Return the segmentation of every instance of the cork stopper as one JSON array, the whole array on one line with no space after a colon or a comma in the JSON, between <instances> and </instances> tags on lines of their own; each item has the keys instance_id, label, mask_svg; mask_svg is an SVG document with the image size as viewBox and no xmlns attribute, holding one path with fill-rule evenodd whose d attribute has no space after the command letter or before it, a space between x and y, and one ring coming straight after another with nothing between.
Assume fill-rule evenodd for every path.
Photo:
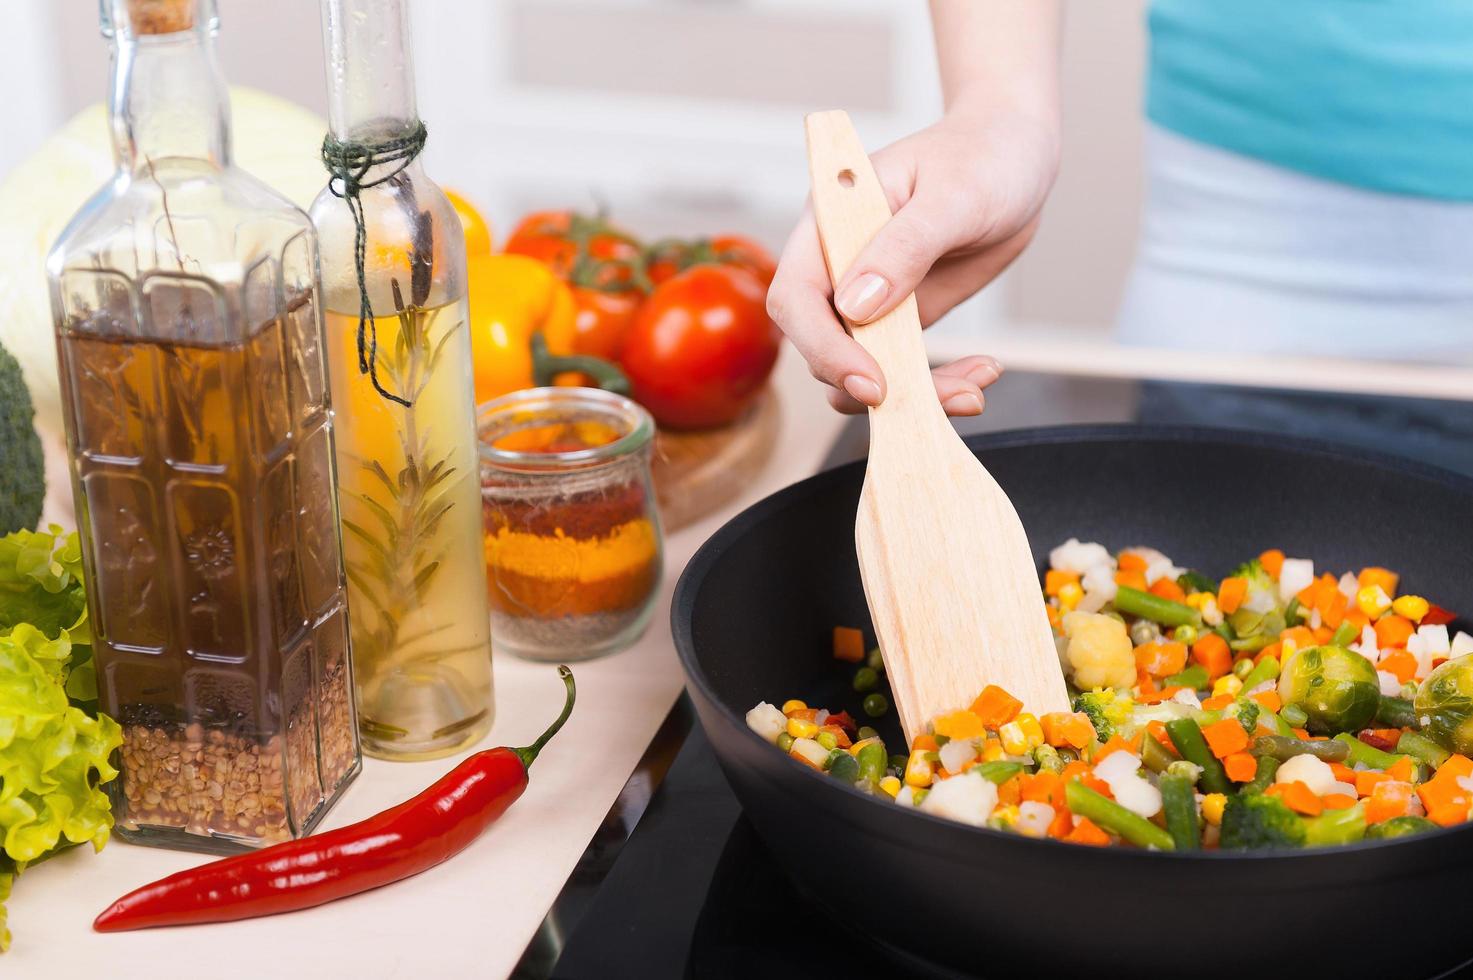
<instances>
[{"instance_id":1,"label":"cork stopper","mask_svg":"<svg viewBox=\"0 0 1473 980\"><path fill-rule=\"evenodd\" d=\"M195 0L126 0L129 23L134 36L171 34L190 30L194 27L196 8Z\"/></svg>"}]
</instances>

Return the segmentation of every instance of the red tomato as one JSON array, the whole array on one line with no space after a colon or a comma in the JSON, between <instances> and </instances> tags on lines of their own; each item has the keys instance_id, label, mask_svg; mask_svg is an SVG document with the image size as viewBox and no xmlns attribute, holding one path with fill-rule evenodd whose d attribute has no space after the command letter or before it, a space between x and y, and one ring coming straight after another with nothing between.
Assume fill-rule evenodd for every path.
<instances>
[{"instance_id":1,"label":"red tomato","mask_svg":"<svg viewBox=\"0 0 1473 980\"><path fill-rule=\"evenodd\" d=\"M617 361L627 335L644 299L644 294L634 289L618 291L574 284L572 288L576 311L573 347L575 353L591 355L612 361Z\"/></svg>"},{"instance_id":2,"label":"red tomato","mask_svg":"<svg viewBox=\"0 0 1473 980\"><path fill-rule=\"evenodd\" d=\"M660 424L676 430L718 427L734 421L756 396L770 374L778 353L780 333L765 312L765 285L747 270L723 265L696 265L655 288L641 308L626 338L620 362L632 385L634 398L647 408Z\"/></svg>"},{"instance_id":3,"label":"red tomato","mask_svg":"<svg viewBox=\"0 0 1473 980\"><path fill-rule=\"evenodd\" d=\"M542 261L565 279L571 276L578 261L586 256L595 260L616 260L633 264L640 258L641 248L634 238L600 217L592 217L569 211L545 211L528 214L514 229L503 248L505 252L525 255Z\"/></svg>"}]
</instances>

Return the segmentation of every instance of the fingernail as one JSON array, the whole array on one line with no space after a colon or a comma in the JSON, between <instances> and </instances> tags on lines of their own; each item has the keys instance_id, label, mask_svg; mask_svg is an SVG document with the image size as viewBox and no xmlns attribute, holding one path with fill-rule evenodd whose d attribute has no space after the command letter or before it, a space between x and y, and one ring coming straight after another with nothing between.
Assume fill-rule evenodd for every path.
<instances>
[{"instance_id":1,"label":"fingernail","mask_svg":"<svg viewBox=\"0 0 1473 980\"><path fill-rule=\"evenodd\" d=\"M836 299L836 306L841 315L853 323L863 323L874 317L887 297L891 287L889 281L875 273L865 273L843 289Z\"/></svg>"},{"instance_id":2,"label":"fingernail","mask_svg":"<svg viewBox=\"0 0 1473 980\"><path fill-rule=\"evenodd\" d=\"M976 394L969 392L960 392L950 397L943 403L943 407L948 415L957 416L974 416L980 414L983 410L983 404L981 400Z\"/></svg>"},{"instance_id":3,"label":"fingernail","mask_svg":"<svg viewBox=\"0 0 1473 980\"><path fill-rule=\"evenodd\" d=\"M1005 370L1000 362L995 358L990 356L984 355L984 367L990 371L994 379L999 378Z\"/></svg>"},{"instance_id":4,"label":"fingernail","mask_svg":"<svg viewBox=\"0 0 1473 980\"><path fill-rule=\"evenodd\" d=\"M870 406L878 406L882 399L882 394L879 386L873 379L860 375L848 375L843 380L843 387L848 394L861 403Z\"/></svg>"}]
</instances>

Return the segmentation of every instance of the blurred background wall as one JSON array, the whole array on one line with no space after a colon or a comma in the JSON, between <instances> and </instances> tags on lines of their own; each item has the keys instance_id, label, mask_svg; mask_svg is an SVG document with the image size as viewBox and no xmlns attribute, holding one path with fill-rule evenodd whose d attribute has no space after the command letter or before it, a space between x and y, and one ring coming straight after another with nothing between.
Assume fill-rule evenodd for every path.
<instances>
[{"instance_id":1,"label":"blurred background wall","mask_svg":"<svg viewBox=\"0 0 1473 980\"><path fill-rule=\"evenodd\" d=\"M876 147L925 124L940 112L926 6L919 0L420 0L414 11L421 112L431 128L430 172L486 208L500 233L532 207L604 206L635 231L650 236L735 229L779 248L806 192L800 118L807 109L842 106L851 110L866 141ZM1011 273L942 326L949 333L1063 328L1091 334L1108 330L1131 253L1140 191L1140 80L1143 51L1143 0L1071 5L1065 44L1065 151L1062 172L1037 241ZM2 90L27 95L12 107L20 119L0 140L0 177L64 120L106 94L108 67L93 0L4 0L12 15L12 56L0 61ZM320 25L316 0L220 0L223 67L232 83L260 88L322 112L325 106Z\"/></svg>"}]
</instances>

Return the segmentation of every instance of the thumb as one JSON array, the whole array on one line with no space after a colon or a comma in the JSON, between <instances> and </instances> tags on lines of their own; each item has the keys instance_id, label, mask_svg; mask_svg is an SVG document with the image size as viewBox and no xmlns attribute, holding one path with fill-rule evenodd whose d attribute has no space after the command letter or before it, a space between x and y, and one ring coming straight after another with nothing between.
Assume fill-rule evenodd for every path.
<instances>
[{"instance_id":1,"label":"thumb","mask_svg":"<svg viewBox=\"0 0 1473 980\"><path fill-rule=\"evenodd\" d=\"M887 222L860 254L835 291L835 307L845 319L856 324L867 323L885 314L916 289L937 259L952 247L951 236L943 231L948 223L945 213L923 199L915 196Z\"/></svg>"}]
</instances>

